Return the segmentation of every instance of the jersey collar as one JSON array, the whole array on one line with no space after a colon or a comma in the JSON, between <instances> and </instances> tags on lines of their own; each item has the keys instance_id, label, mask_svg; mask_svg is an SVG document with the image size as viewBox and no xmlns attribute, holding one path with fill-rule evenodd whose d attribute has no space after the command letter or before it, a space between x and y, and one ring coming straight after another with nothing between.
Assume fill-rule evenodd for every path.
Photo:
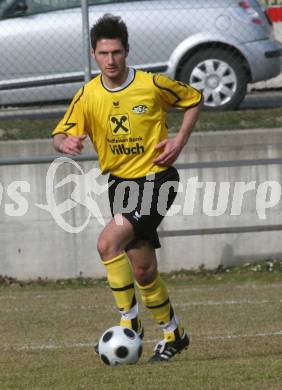
<instances>
[{"instance_id":1,"label":"jersey collar","mask_svg":"<svg viewBox=\"0 0 282 390\"><path fill-rule=\"evenodd\" d=\"M118 92L128 87L133 81L135 77L136 70L130 67L129 68L128 75L126 80L119 86L115 88L110 88L103 82L102 75L100 77L101 83L102 85L107 91L112 92Z\"/></svg>"}]
</instances>

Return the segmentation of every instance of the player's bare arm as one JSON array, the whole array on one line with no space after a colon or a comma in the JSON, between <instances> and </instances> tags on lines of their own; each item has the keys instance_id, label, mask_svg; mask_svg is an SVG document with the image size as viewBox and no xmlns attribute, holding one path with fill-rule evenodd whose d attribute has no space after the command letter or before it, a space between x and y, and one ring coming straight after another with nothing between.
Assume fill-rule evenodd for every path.
<instances>
[{"instance_id":1,"label":"player's bare arm","mask_svg":"<svg viewBox=\"0 0 282 390\"><path fill-rule=\"evenodd\" d=\"M168 138L160 142L156 147L157 151L163 149L162 153L154 160L155 165L167 166L171 166L175 161L178 157L183 148L187 142L193 129L196 122L199 116L201 105L199 105L192 108L187 109L184 114L182 124L180 130L174 138Z\"/></svg>"},{"instance_id":2,"label":"player's bare arm","mask_svg":"<svg viewBox=\"0 0 282 390\"><path fill-rule=\"evenodd\" d=\"M86 135L80 136L68 136L64 134L60 133L56 134L53 138L53 144L55 149L61 153L63 153L73 155L77 155L81 154L81 152L84 146L83 143L86 137Z\"/></svg>"}]
</instances>

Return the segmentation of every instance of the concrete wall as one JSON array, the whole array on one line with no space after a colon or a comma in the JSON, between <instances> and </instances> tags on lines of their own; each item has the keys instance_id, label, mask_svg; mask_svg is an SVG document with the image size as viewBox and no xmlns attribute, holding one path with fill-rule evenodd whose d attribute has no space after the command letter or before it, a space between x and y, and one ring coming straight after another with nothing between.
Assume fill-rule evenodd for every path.
<instances>
[{"instance_id":1,"label":"concrete wall","mask_svg":"<svg viewBox=\"0 0 282 390\"><path fill-rule=\"evenodd\" d=\"M93 216L85 229L79 234L69 233L64 230L55 221L50 211L39 208L37 204L46 205L46 194L50 188L50 183L46 185L46 175L51 164L35 165L0 166L0 274L25 279L41 277L56 278L63 278L80 276L99 277L104 275L104 270L99 260L96 249L97 237L103 226ZM181 210L174 216L167 216L159 230L170 230L275 224L281 224L281 198L282 168L278 165L252 167L180 170L183 192L178 194L175 204ZM161 271L198 268L202 263L207 268L214 268L222 264L226 266L242 262L273 257L282 258L282 247L281 232L264 232L260 233L226 234L164 238L158 254ZM232 131L209 133L194 133L178 162L187 162L241 159L272 158L281 157L282 147L282 129L261 129L249 131ZM0 143L0 156L24 156L47 155L53 153L50 141L10 141ZM80 169L67 163L59 166L55 176L55 184L72 173L82 178L82 172L92 172L96 162L79 163ZM74 227L85 223L89 211L82 205L74 202L75 207L63 214L64 220ZM54 191L57 206L68 199L75 188L74 182L63 185ZM251 190L245 194L242 204L242 212L237 215L231 215L240 205L240 199L234 195L235 182L249 183ZM105 194L96 197L92 192L92 199L96 200L106 222L110 218L108 202ZM193 209L191 182L203 182L203 188L196 191L195 204ZM221 192L218 186L224 182L230 183L230 188ZM213 182L217 184L215 197L208 183ZM85 193L82 187L80 191L81 201L85 203ZM97 180L101 186L106 181L107 177L101 177ZM50 210L54 213L58 208L54 204ZM226 207L220 210L226 200L227 195ZM185 199L187 186L190 188ZM272 203L275 207L265 208ZM218 201L218 196L225 198ZM218 212L219 216L211 216Z\"/></svg>"}]
</instances>

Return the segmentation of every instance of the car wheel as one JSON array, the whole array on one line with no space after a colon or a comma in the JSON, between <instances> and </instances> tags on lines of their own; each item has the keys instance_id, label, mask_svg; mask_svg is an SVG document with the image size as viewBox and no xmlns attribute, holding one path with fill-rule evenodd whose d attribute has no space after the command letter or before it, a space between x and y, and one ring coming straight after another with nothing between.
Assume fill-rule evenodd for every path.
<instances>
[{"instance_id":1,"label":"car wheel","mask_svg":"<svg viewBox=\"0 0 282 390\"><path fill-rule=\"evenodd\" d=\"M196 53L184 63L180 70L179 75L180 80L189 84L202 92L204 97L204 108L210 110L230 110L238 107L244 98L246 93L248 79L246 69L242 60L236 53L227 50L219 49L206 49Z\"/></svg>"}]
</instances>

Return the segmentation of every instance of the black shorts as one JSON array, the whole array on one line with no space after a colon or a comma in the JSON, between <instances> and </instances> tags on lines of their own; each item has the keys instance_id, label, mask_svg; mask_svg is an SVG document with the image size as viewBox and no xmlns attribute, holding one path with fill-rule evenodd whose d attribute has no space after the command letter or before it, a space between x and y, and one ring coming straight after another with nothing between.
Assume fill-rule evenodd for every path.
<instances>
[{"instance_id":1,"label":"black shorts","mask_svg":"<svg viewBox=\"0 0 282 390\"><path fill-rule=\"evenodd\" d=\"M173 166L166 170L159 173L136 179L123 179L110 174L109 179L109 199L111 211L113 217L118 214L122 214L133 226L135 234L135 239L127 245L127 250L134 248L138 241L149 241L155 249L161 247L157 231L157 228L175 199L179 182L179 175L177 171Z\"/></svg>"}]
</instances>

